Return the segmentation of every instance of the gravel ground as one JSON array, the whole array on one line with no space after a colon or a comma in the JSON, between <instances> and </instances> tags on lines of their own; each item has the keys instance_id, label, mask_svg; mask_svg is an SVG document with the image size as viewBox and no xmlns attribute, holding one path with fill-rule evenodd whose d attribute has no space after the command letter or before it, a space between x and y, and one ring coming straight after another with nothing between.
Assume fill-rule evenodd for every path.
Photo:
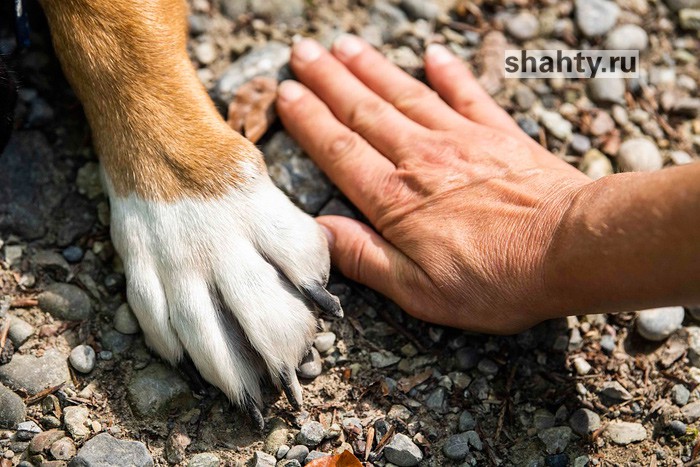
<instances>
[{"instance_id":1,"label":"gravel ground","mask_svg":"<svg viewBox=\"0 0 700 467\"><path fill-rule=\"evenodd\" d=\"M185 377L162 363L146 349L138 325L125 302L123 272L109 239L109 205L98 180L96 159L81 108L62 77L37 11L32 10L35 27L32 47L13 60L22 86L15 135L0 161L0 328L10 327L0 359L0 466L134 466L299 465L328 453L351 449L360 458L374 465L635 466L693 465L700 449L697 426L700 409L700 307L589 316L545 323L516 337L498 337L469 334L417 322L369 290L334 276L330 289L342 299L347 319L322 323L314 351L299 371L305 382L305 411L295 412L276 392L267 394L266 433L254 434L245 417L212 388L206 397L193 396ZM587 0L569 1L329 0L191 0L189 49L202 81L223 112L239 87L256 75L286 78L289 46L296 37L309 36L328 44L343 30L360 34L412 74L421 77L422 51L429 42L444 43L474 66L484 84L527 133L595 179L617 171L654 170L697 160L700 141L698 78L700 3L696 0ZM502 49L609 48L642 50L642 74L639 80L502 80ZM274 180L306 211L357 216L356 212L276 123L260 141ZM15 42L5 24L0 29L0 50L11 52ZM9 2L3 3L0 17L8 17Z\"/></svg>"}]
</instances>

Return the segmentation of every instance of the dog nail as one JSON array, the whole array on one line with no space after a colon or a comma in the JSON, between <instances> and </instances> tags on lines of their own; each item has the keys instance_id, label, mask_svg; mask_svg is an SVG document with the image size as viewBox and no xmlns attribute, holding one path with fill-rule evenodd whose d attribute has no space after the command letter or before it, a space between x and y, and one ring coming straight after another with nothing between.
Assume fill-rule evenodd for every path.
<instances>
[{"instance_id":1,"label":"dog nail","mask_svg":"<svg viewBox=\"0 0 700 467\"><path fill-rule=\"evenodd\" d=\"M293 52L294 56L300 60L304 62L312 62L316 60L320 57L323 52L323 48L319 43L314 40L310 39L303 39L298 43L294 45Z\"/></svg>"},{"instance_id":2,"label":"dog nail","mask_svg":"<svg viewBox=\"0 0 700 467\"><path fill-rule=\"evenodd\" d=\"M315 285L303 286L302 290L305 296L314 302L319 308L323 312L333 317L342 318L344 315L342 307L338 298L331 294L322 286L316 283Z\"/></svg>"},{"instance_id":3,"label":"dog nail","mask_svg":"<svg viewBox=\"0 0 700 467\"><path fill-rule=\"evenodd\" d=\"M260 410L254 402L249 401L245 404L244 408L255 430L261 433L263 432L265 424L264 419Z\"/></svg>"},{"instance_id":4,"label":"dog nail","mask_svg":"<svg viewBox=\"0 0 700 467\"><path fill-rule=\"evenodd\" d=\"M296 410L300 410L303 402L301 386L297 378L296 371L293 369L288 369L283 371L281 378L281 382L282 388L290 404Z\"/></svg>"}]
</instances>

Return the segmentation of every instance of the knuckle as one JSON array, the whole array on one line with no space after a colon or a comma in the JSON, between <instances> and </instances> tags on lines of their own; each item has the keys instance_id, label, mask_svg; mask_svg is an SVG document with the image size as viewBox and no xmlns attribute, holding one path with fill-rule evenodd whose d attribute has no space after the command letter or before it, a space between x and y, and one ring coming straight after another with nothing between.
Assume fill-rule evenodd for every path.
<instances>
[{"instance_id":1,"label":"knuckle","mask_svg":"<svg viewBox=\"0 0 700 467\"><path fill-rule=\"evenodd\" d=\"M359 143L359 134L352 132L346 131L332 137L328 143L326 150L326 153L334 160L341 159L347 155L354 153L358 149Z\"/></svg>"},{"instance_id":2,"label":"knuckle","mask_svg":"<svg viewBox=\"0 0 700 467\"><path fill-rule=\"evenodd\" d=\"M351 128L361 133L371 129L388 111L389 104L380 99L375 98L359 99L353 106L348 117L348 123Z\"/></svg>"},{"instance_id":3,"label":"knuckle","mask_svg":"<svg viewBox=\"0 0 700 467\"><path fill-rule=\"evenodd\" d=\"M431 90L425 86L419 86L419 87L411 89L407 91L403 91L397 95L394 101L396 107L403 112L419 108L427 102L432 100L439 99L438 95L435 91Z\"/></svg>"}]
</instances>

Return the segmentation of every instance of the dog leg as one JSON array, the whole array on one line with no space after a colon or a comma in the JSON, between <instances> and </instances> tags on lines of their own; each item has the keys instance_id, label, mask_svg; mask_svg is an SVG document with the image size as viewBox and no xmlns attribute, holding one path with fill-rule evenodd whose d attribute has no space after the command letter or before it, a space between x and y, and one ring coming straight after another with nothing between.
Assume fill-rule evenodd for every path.
<instances>
[{"instance_id":1,"label":"dog leg","mask_svg":"<svg viewBox=\"0 0 700 467\"><path fill-rule=\"evenodd\" d=\"M198 80L186 53L186 9L182 0L42 0L56 49L66 74L84 106L103 169L105 183L111 202L111 232L115 247L124 260L129 302L140 322L148 344L174 365L189 355L202 376L261 423L261 382L268 374L295 406L301 402L301 392L294 371L312 342L316 322L309 305L313 299L334 316L342 315L338 301L324 290L330 268L326 240L316 223L300 211L271 183L258 150L224 123Z\"/></svg>"}]
</instances>

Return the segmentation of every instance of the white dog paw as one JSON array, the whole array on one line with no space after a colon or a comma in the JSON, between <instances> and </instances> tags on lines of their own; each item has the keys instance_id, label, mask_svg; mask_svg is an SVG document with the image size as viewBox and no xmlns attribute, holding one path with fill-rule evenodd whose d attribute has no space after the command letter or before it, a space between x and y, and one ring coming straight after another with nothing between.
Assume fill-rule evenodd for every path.
<instances>
[{"instance_id":1,"label":"white dog paw","mask_svg":"<svg viewBox=\"0 0 700 467\"><path fill-rule=\"evenodd\" d=\"M312 303L330 315L343 316L339 300L325 290L330 264L326 239L316 222L291 203L265 175L243 189L233 189L223 197L206 199L180 199L174 202L144 200L133 194L127 197L111 196L112 239L125 264L128 300L143 330L148 344L174 366L189 356L204 379L221 389L232 401L248 411L256 424L261 425L261 385L268 375L278 388L283 389L293 406L301 406L301 389L295 370L312 343L316 325Z\"/></svg>"}]
</instances>

